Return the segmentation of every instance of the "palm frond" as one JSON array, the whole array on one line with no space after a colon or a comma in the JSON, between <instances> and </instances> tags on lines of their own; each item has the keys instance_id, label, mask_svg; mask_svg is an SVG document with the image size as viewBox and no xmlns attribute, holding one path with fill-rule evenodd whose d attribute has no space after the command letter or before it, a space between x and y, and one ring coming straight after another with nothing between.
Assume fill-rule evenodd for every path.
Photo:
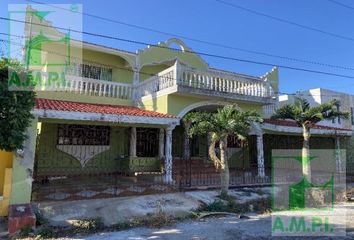
<instances>
[{"instance_id":1,"label":"palm frond","mask_svg":"<svg viewBox=\"0 0 354 240\"><path fill-rule=\"evenodd\" d=\"M271 119L291 119L295 120L294 106L287 104L275 109L275 113L271 117Z\"/></svg>"}]
</instances>

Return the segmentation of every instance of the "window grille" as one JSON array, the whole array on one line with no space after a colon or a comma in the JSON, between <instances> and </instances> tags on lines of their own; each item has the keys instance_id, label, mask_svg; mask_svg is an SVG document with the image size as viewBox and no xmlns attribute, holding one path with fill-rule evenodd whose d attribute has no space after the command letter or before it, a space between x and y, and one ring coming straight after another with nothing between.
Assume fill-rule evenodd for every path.
<instances>
[{"instance_id":1,"label":"window grille","mask_svg":"<svg viewBox=\"0 0 354 240\"><path fill-rule=\"evenodd\" d=\"M70 63L72 64L66 66L65 71L66 74L88 78L103 80L108 81L112 81L112 72L113 72L112 68L107 67L103 66L97 66L88 64L80 63Z\"/></svg>"},{"instance_id":2,"label":"window grille","mask_svg":"<svg viewBox=\"0 0 354 240\"><path fill-rule=\"evenodd\" d=\"M108 126L81 125L80 125L58 124L58 133L57 144L60 145L109 145L110 135L110 127Z\"/></svg>"}]
</instances>

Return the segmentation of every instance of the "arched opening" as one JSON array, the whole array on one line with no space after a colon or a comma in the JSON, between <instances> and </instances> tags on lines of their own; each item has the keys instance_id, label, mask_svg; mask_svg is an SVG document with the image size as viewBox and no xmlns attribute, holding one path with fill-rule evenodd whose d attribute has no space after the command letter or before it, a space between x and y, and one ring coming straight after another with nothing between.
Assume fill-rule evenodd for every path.
<instances>
[{"instance_id":1,"label":"arched opening","mask_svg":"<svg viewBox=\"0 0 354 240\"><path fill-rule=\"evenodd\" d=\"M182 181L182 183L190 186L197 185L208 186L218 184L220 177L208 155L208 149L210 144L210 140L207 135L203 136L194 136L191 138L187 138L188 130L185 128L189 127L182 124L175 128L173 135L173 147L172 151L176 172L185 177ZM229 136L227 146L229 167L231 179L242 179L246 175L251 176L257 174L257 155L256 136L250 135L244 141L234 136ZM227 104L223 102L205 102L203 103L199 103L189 106L182 110L178 116L182 119L189 112L201 111L210 112L215 112L220 108ZM218 155L218 148L216 148L216 152Z\"/></svg>"}]
</instances>

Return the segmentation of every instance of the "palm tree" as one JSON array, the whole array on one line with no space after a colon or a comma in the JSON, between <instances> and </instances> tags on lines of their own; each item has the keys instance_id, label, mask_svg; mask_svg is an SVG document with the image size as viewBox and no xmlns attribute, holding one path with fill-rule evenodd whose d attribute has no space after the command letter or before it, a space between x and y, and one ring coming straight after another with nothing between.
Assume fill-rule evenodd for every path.
<instances>
[{"instance_id":1,"label":"palm tree","mask_svg":"<svg viewBox=\"0 0 354 240\"><path fill-rule=\"evenodd\" d=\"M204 112L190 112L185 116L184 121L189 122L190 126L189 130L189 134L191 137L195 135L207 135L210 137L211 141L208 152L210 157L216 168L219 171L221 179L221 190L220 194L223 195L227 194L229 186L229 173L227 151L227 142L228 136L234 135L241 139L245 139L248 134L250 126L252 122L262 122L263 120L257 112L253 111L247 111L243 112L236 110L236 105L227 105L222 108L218 109L216 113ZM215 151L215 146L219 142L220 155L218 157Z\"/></svg>"},{"instance_id":2,"label":"palm tree","mask_svg":"<svg viewBox=\"0 0 354 240\"><path fill-rule=\"evenodd\" d=\"M323 120L332 120L338 117L347 119L350 113L344 112L339 111L340 102L334 99L327 103L324 103L314 107L311 107L309 103L306 99L296 97L293 105L286 104L280 107L275 110L275 114L270 118L275 119L290 119L295 121L299 127L302 127L303 131L303 137L302 160L302 171L304 176L309 180L311 179L311 172L310 165L306 163L310 160L310 129L317 123Z\"/></svg>"}]
</instances>

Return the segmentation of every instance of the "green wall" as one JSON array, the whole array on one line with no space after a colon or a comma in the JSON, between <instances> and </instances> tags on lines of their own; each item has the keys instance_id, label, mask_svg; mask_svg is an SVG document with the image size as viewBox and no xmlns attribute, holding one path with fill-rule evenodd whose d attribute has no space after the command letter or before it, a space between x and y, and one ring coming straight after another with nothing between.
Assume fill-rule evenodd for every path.
<instances>
[{"instance_id":1,"label":"green wall","mask_svg":"<svg viewBox=\"0 0 354 240\"><path fill-rule=\"evenodd\" d=\"M56 148L57 140L57 123L42 123L41 132L39 136L39 146L36 161L36 171L39 176L67 174L81 174L101 172L113 172L119 170L122 166L122 161L121 157L128 154L128 145L129 141L128 128L120 127L111 127L110 142L110 149L99 154L89 161L85 167L81 168L80 162L68 154L61 151Z\"/></svg>"},{"instance_id":2,"label":"green wall","mask_svg":"<svg viewBox=\"0 0 354 240\"><path fill-rule=\"evenodd\" d=\"M303 140L302 136L279 135L266 134L265 133L263 137L264 141L264 147L265 165L268 169L271 165L271 159L272 149L302 149ZM334 138L328 137L310 137L310 149L334 149L335 147Z\"/></svg>"}]
</instances>

